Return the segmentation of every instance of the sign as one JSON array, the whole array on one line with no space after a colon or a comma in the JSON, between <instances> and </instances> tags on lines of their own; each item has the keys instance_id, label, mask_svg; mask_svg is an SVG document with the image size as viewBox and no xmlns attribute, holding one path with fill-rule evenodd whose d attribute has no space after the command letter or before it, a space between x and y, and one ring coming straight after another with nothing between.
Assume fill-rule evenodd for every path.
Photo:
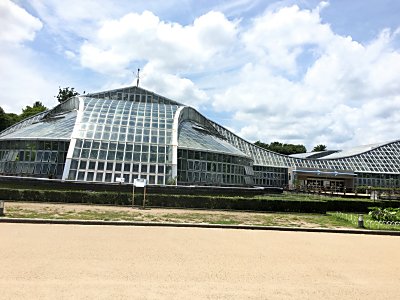
<instances>
[{"instance_id":1,"label":"sign","mask_svg":"<svg viewBox=\"0 0 400 300\"><path fill-rule=\"evenodd\" d=\"M146 187L147 183L147 180L146 179L138 178L136 179L134 179L134 186L137 187Z\"/></svg>"},{"instance_id":2,"label":"sign","mask_svg":"<svg viewBox=\"0 0 400 300\"><path fill-rule=\"evenodd\" d=\"M123 177L116 177L115 180L117 182L124 183L125 182L125 178Z\"/></svg>"}]
</instances>

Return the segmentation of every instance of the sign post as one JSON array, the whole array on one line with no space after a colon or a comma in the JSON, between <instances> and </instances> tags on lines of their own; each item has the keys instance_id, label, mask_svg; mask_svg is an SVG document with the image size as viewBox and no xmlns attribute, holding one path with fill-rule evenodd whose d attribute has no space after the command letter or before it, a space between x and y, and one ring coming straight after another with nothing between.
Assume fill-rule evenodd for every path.
<instances>
[{"instance_id":1,"label":"sign post","mask_svg":"<svg viewBox=\"0 0 400 300\"><path fill-rule=\"evenodd\" d=\"M135 187L143 187L144 189L144 195L143 199L142 208L145 209L146 195L147 180L146 179L138 178L136 180L135 178L133 184L132 201L132 209L134 206L134 193Z\"/></svg>"},{"instance_id":2,"label":"sign post","mask_svg":"<svg viewBox=\"0 0 400 300\"><path fill-rule=\"evenodd\" d=\"M118 198L120 198L121 187L122 183L126 182L125 181L125 178L123 177L116 177L115 180L117 182L119 182L120 189L119 187L118 192Z\"/></svg>"},{"instance_id":3,"label":"sign post","mask_svg":"<svg viewBox=\"0 0 400 300\"><path fill-rule=\"evenodd\" d=\"M135 189L135 184L133 184L132 189L132 210L134 207L134 203Z\"/></svg>"}]
</instances>

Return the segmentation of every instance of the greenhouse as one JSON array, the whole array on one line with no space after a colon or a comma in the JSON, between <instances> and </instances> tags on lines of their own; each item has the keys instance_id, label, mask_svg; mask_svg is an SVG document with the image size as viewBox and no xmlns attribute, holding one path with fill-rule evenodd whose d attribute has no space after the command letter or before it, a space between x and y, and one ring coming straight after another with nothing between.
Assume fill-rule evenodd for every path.
<instances>
[{"instance_id":1,"label":"greenhouse","mask_svg":"<svg viewBox=\"0 0 400 300\"><path fill-rule=\"evenodd\" d=\"M256 146L202 115L193 108L138 87L130 87L73 97L51 109L14 125L0 133L0 174L4 176L21 176L63 180L112 183L123 177L124 183L131 183L137 178L146 179L150 185L206 185L229 186L265 186L282 187L293 186L299 182L309 185L344 187L352 188L357 185L400 187L400 140L390 142L359 147L345 151L328 151L290 156L278 154Z\"/></svg>"}]
</instances>

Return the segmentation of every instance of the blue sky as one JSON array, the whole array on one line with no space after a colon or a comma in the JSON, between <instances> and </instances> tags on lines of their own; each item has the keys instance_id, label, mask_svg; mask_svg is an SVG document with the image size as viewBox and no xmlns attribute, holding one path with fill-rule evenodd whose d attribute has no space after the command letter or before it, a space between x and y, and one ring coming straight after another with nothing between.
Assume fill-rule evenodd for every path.
<instances>
[{"instance_id":1,"label":"blue sky","mask_svg":"<svg viewBox=\"0 0 400 300\"><path fill-rule=\"evenodd\" d=\"M202 113L250 141L302 143L310 150L317 144L324 143L331 149L347 148L352 146L400 139L400 83L398 76L400 69L400 0L341 0L255 1L241 0L225 1L165 0L144 1L46 0L16 1L2 0L0 4L0 85L2 92L1 107L7 111L19 113L23 107L39 100L49 107L55 106L58 87L73 87L80 92L91 92L131 85L135 82L134 74L137 68L142 68L141 86L196 108Z\"/></svg>"}]
</instances>

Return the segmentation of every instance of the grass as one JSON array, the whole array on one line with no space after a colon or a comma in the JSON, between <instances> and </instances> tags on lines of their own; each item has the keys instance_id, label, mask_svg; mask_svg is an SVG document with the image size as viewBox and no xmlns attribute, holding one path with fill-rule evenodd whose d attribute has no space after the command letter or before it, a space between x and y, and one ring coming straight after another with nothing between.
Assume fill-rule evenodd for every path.
<instances>
[{"instance_id":1,"label":"grass","mask_svg":"<svg viewBox=\"0 0 400 300\"><path fill-rule=\"evenodd\" d=\"M57 205L53 205L44 209L44 210L28 208L18 207L20 206L12 207L8 207L6 211L5 216L11 218L29 218L52 219L63 219L86 220L109 220L118 221L122 220L131 221L142 221L141 213L137 212L128 213L124 212L106 211L91 210L77 211L71 210L65 211L56 208Z\"/></svg>"},{"instance_id":2,"label":"grass","mask_svg":"<svg viewBox=\"0 0 400 300\"><path fill-rule=\"evenodd\" d=\"M198 210L176 210L160 209L142 210L113 207L91 206L83 205L77 206L48 204L7 203L5 211L5 217L12 218L29 218L91 220L120 221L155 222L184 223L224 224L235 225L272 226L302 227L343 228L353 228L355 227L351 221L331 215L315 214L270 213L235 212Z\"/></svg>"},{"instance_id":3,"label":"grass","mask_svg":"<svg viewBox=\"0 0 400 300\"><path fill-rule=\"evenodd\" d=\"M284 213L271 213L228 211L169 209L158 209L140 210L123 207L119 207L88 205L74 205L31 203L11 202L7 202L5 208L5 217L10 218L23 218L58 219L120 221L155 222L182 223L224 224L235 225L272 226L300 227L315 228L315 227L326 228L358 228L358 214L351 213L331 212L324 214ZM382 224L373 220L369 215L364 214L364 224L366 229L379 230L400 230L400 226Z\"/></svg>"},{"instance_id":4,"label":"grass","mask_svg":"<svg viewBox=\"0 0 400 300\"><path fill-rule=\"evenodd\" d=\"M398 225L389 225L381 223L372 219L371 216L364 214L363 216L364 222L364 226L366 229L377 230L393 230L400 231L400 226ZM339 212L330 212L328 214L337 219L340 219L349 222L352 226L357 227L358 225L358 214L345 213Z\"/></svg>"},{"instance_id":5,"label":"grass","mask_svg":"<svg viewBox=\"0 0 400 300\"><path fill-rule=\"evenodd\" d=\"M333 196L329 194L326 195L312 194L295 193L289 192L285 192L282 194L277 194L265 195L255 196L254 198L270 200L280 200L303 201L326 201L328 200L333 201L337 200L338 201L367 201L374 202L374 201L368 198L348 198L336 196Z\"/></svg>"}]
</instances>

